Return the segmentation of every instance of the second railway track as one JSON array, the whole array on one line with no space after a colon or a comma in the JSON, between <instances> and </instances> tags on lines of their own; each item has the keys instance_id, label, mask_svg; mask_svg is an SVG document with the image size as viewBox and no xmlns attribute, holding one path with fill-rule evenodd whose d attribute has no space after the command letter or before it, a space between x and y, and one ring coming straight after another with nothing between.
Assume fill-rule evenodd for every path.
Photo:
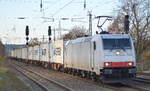
<instances>
[{"instance_id":1,"label":"second railway track","mask_svg":"<svg viewBox=\"0 0 150 91\"><path fill-rule=\"evenodd\" d=\"M39 86L41 87L39 88L41 88L45 91L72 91L74 90L66 86L51 79L47 78L39 73L33 71L25 68L26 67L21 67L21 66L14 63L11 63L11 66L15 69L21 73L29 79L31 80Z\"/></svg>"},{"instance_id":2,"label":"second railway track","mask_svg":"<svg viewBox=\"0 0 150 91\"><path fill-rule=\"evenodd\" d=\"M137 78L130 80L121 82L123 83L121 84L123 84L130 87L137 89L140 91L150 91L150 80L146 80L145 78L141 78L137 77Z\"/></svg>"},{"instance_id":3,"label":"second railway track","mask_svg":"<svg viewBox=\"0 0 150 91\"><path fill-rule=\"evenodd\" d=\"M134 81L142 82L143 83L150 84L150 79L143 78L141 77L136 77L138 78L134 79Z\"/></svg>"}]
</instances>

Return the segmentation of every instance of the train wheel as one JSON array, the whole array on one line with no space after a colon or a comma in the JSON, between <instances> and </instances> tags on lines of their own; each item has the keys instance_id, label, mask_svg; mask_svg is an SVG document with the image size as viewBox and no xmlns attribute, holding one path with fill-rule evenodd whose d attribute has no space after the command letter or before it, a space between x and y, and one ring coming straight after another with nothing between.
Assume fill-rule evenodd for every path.
<instances>
[{"instance_id":1,"label":"train wheel","mask_svg":"<svg viewBox=\"0 0 150 91\"><path fill-rule=\"evenodd\" d=\"M73 69L71 67L70 72L70 74L73 75Z\"/></svg>"},{"instance_id":2,"label":"train wheel","mask_svg":"<svg viewBox=\"0 0 150 91\"><path fill-rule=\"evenodd\" d=\"M69 74L69 68L66 68L66 73Z\"/></svg>"},{"instance_id":3,"label":"train wheel","mask_svg":"<svg viewBox=\"0 0 150 91\"><path fill-rule=\"evenodd\" d=\"M96 81L96 74L95 73L92 73L91 72L90 77L92 81Z\"/></svg>"},{"instance_id":4,"label":"train wheel","mask_svg":"<svg viewBox=\"0 0 150 91\"><path fill-rule=\"evenodd\" d=\"M91 76L91 80L94 81L95 81L95 78L92 74Z\"/></svg>"},{"instance_id":5,"label":"train wheel","mask_svg":"<svg viewBox=\"0 0 150 91\"><path fill-rule=\"evenodd\" d=\"M85 78L86 76L86 75L84 71L81 72L81 77Z\"/></svg>"},{"instance_id":6,"label":"train wheel","mask_svg":"<svg viewBox=\"0 0 150 91\"><path fill-rule=\"evenodd\" d=\"M76 74L76 70L75 69L72 70L73 72L74 77Z\"/></svg>"},{"instance_id":7,"label":"train wheel","mask_svg":"<svg viewBox=\"0 0 150 91\"><path fill-rule=\"evenodd\" d=\"M90 72L88 72L86 78L89 79L90 79Z\"/></svg>"},{"instance_id":8,"label":"train wheel","mask_svg":"<svg viewBox=\"0 0 150 91\"><path fill-rule=\"evenodd\" d=\"M64 67L63 72L66 73L66 68L65 69Z\"/></svg>"},{"instance_id":9,"label":"train wheel","mask_svg":"<svg viewBox=\"0 0 150 91\"><path fill-rule=\"evenodd\" d=\"M69 74L71 74L71 69L69 67Z\"/></svg>"},{"instance_id":10,"label":"train wheel","mask_svg":"<svg viewBox=\"0 0 150 91\"><path fill-rule=\"evenodd\" d=\"M78 76L78 70L75 70L75 76Z\"/></svg>"},{"instance_id":11,"label":"train wheel","mask_svg":"<svg viewBox=\"0 0 150 91\"><path fill-rule=\"evenodd\" d=\"M68 75L69 71L68 73L68 68L66 68L66 72Z\"/></svg>"},{"instance_id":12,"label":"train wheel","mask_svg":"<svg viewBox=\"0 0 150 91\"><path fill-rule=\"evenodd\" d=\"M71 69L71 75L75 75L75 73L74 69Z\"/></svg>"},{"instance_id":13,"label":"train wheel","mask_svg":"<svg viewBox=\"0 0 150 91\"><path fill-rule=\"evenodd\" d=\"M98 75L96 75L95 80L96 82L100 82L100 76Z\"/></svg>"}]
</instances>

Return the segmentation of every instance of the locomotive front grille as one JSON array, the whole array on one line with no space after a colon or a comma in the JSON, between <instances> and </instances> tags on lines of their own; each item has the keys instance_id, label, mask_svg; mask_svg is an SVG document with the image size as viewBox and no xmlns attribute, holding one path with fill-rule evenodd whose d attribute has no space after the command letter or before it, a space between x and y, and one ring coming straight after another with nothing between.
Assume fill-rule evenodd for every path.
<instances>
[{"instance_id":1,"label":"locomotive front grille","mask_svg":"<svg viewBox=\"0 0 150 91\"><path fill-rule=\"evenodd\" d=\"M133 76L136 72L136 68L134 67L130 68L107 68L103 69L103 76L106 78L115 78L119 79L120 78L128 78Z\"/></svg>"}]
</instances>

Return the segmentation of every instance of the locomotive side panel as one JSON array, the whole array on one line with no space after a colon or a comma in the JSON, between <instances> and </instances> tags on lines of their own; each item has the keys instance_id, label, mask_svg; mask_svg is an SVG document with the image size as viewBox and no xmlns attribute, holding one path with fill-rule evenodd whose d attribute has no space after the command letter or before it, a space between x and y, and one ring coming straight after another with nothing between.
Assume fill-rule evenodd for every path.
<instances>
[{"instance_id":1,"label":"locomotive side panel","mask_svg":"<svg viewBox=\"0 0 150 91\"><path fill-rule=\"evenodd\" d=\"M93 36L92 43L92 50L93 60L93 64L94 72L98 75L100 75L100 69L103 69L104 57L104 52L102 46L103 45L102 42L101 37L102 36L98 35L94 37ZM95 45L95 49L94 47Z\"/></svg>"},{"instance_id":2,"label":"locomotive side panel","mask_svg":"<svg viewBox=\"0 0 150 91\"><path fill-rule=\"evenodd\" d=\"M71 48L72 50L72 45L67 45L65 46L64 55L64 67L68 67L71 68L72 66L71 61L70 61L72 57L72 52Z\"/></svg>"},{"instance_id":3,"label":"locomotive side panel","mask_svg":"<svg viewBox=\"0 0 150 91\"><path fill-rule=\"evenodd\" d=\"M77 67L79 69L86 70L90 71L88 70L91 70L91 66L90 63L92 62L89 62L93 60L91 58L92 54L91 56L91 49L90 51L91 47L90 42L83 42L79 45L80 47L80 51L77 45L76 44L76 48L73 50L79 50L75 53L76 55L77 59L76 61L75 59L76 63L74 67ZM81 61L78 61L79 60Z\"/></svg>"},{"instance_id":4,"label":"locomotive side panel","mask_svg":"<svg viewBox=\"0 0 150 91\"><path fill-rule=\"evenodd\" d=\"M66 45L65 52L65 59L64 61L65 67L77 69L82 70L88 71L92 70L92 64L91 64L93 59L92 58L91 42L90 41L86 42L82 41L84 42L73 43L69 43L71 44Z\"/></svg>"}]
</instances>

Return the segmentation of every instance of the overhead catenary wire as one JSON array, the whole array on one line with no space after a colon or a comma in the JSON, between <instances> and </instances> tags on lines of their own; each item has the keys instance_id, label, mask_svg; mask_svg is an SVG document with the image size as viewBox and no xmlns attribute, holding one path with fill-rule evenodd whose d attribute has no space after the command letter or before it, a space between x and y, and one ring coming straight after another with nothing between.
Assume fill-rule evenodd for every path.
<instances>
[{"instance_id":1,"label":"overhead catenary wire","mask_svg":"<svg viewBox=\"0 0 150 91\"><path fill-rule=\"evenodd\" d=\"M50 8L51 8L56 5L59 1L60 0L56 0L53 4L49 5L45 8L44 9L45 11L49 9Z\"/></svg>"},{"instance_id":2,"label":"overhead catenary wire","mask_svg":"<svg viewBox=\"0 0 150 91\"><path fill-rule=\"evenodd\" d=\"M54 16L62 10L67 6L73 2L75 0L71 0L71 1L67 3L62 7L57 10L54 14L51 15Z\"/></svg>"},{"instance_id":3,"label":"overhead catenary wire","mask_svg":"<svg viewBox=\"0 0 150 91\"><path fill-rule=\"evenodd\" d=\"M62 2L61 2L59 6L58 7L58 2L60 2L61 0L52 1L44 0L30 0L32 1L28 0L0 0L0 4L2 2L6 2L6 3L8 2L18 4L24 4L28 5L32 4L36 4L36 10L37 8L38 10L38 15L41 15L39 16L27 16L25 15L22 17L23 16L19 17L12 17L12 16L10 17L6 16L3 18L4 17L0 17L1 18L6 19L4 18L12 19L19 19L17 18L24 19L29 19L27 20L23 20L26 22L24 23L29 22L30 22L31 19L33 23L32 24L35 28L36 26L38 27L34 29L35 31L35 29L39 30L41 30L37 28L41 28L42 30L44 23L45 25L49 25L51 24L54 28L54 26L56 27L57 20L59 20L58 17L59 17L61 17L61 13L65 13L63 14L67 16L65 17L81 17L81 16L85 18L84 20L86 21L82 21L81 19L71 19L72 21L70 22L75 22L71 24L74 25L85 25L86 23L86 27L88 25L87 16L87 11L92 9L93 10L92 15L94 16L92 17L97 16L95 12L97 11L95 10L100 10L101 12L101 6L102 6L109 3L111 4L114 2L108 2L111 0L107 0L103 2L99 1L85 0L62 0ZM76 8L72 7L70 7L74 5L74 3L79 4L81 5L79 6L78 4L77 8L81 8L80 9L74 12L70 16L66 14L65 10L69 10L69 9L73 10ZM17 25L17 27L16 27L10 28L15 31L19 30ZM40 2L42 5L41 7L43 11L41 12L39 11L40 9ZM51 8L47 10L46 11L46 7ZM47 14L50 10L51 11L49 15ZM51 15L52 14L56 17L51 17ZM93 23L95 22L93 17ZM49 3L44 3L46 2L51 2ZM50 14L50 18L46 16L49 16ZM75 16L75 14L78 14L78 16L77 15ZM34 22L34 21L38 21L39 22ZM47 23L47 22L51 22L52 23ZM40 23L39 21L38 19L40 19ZM58 16L57 18L57 16L54 15L58 15ZM35 6L31 6L34 7L35 7ZM54 21L55 18L55 23ZM79 23L74 23L77 22ZM44 13L45 11L45 15ZM35 24L36 23L38 24Z\"/></svg>"}]
</instances>

